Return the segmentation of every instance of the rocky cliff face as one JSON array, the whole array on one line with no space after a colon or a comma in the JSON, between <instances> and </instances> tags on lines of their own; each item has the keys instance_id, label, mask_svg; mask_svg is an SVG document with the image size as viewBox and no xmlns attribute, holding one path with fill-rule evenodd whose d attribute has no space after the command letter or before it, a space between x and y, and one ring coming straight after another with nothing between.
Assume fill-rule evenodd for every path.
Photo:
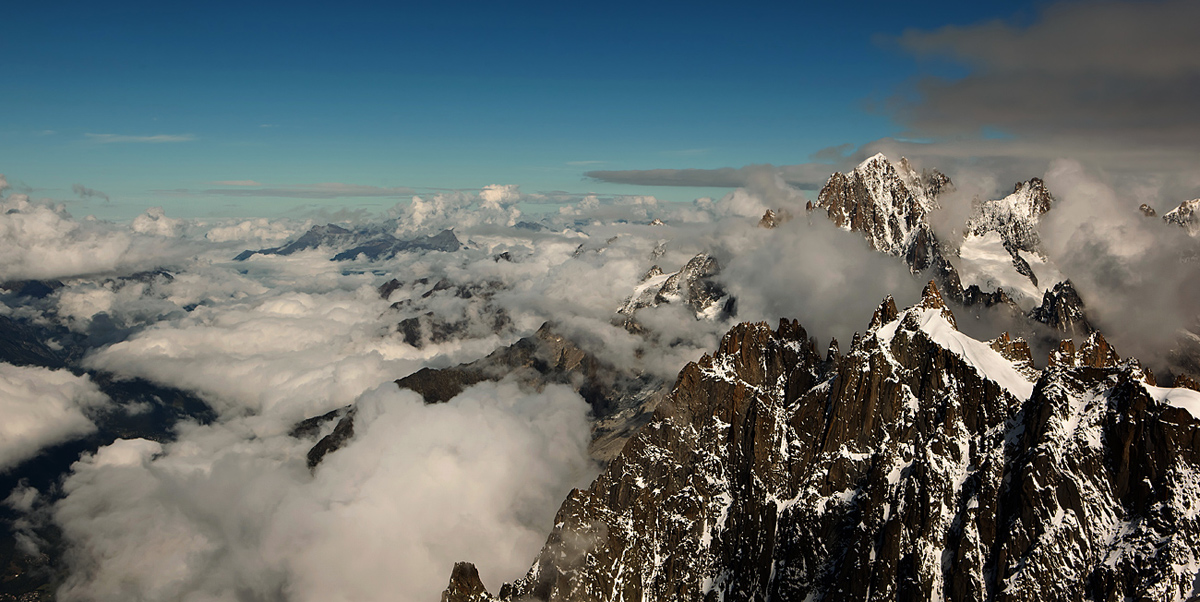
<instances>
[{"instance_id":1,"label":"rocky cliff face","mask_svg":"<svg viewBox=\"0 0 1200 602\"><path fill-rule=\"evenodd\" d=\"M692 309L698 319L710 319L732 314L735 310L736 302L714 278L720 273L720 265L717 259L705 253L699 253L686 263L679 271L667 274L657 265L652 266L643 277L642 281L621 307L617 309L618 321L632 332L640 332L644 329L637 321L635 315L638 310L666 303L683 303Z\"/></svg>"},{"instance_id":2,"label":"rocky cliff face","mask_svg":"<svg viewBox=\"0 0 1200 602\"><path fill-rule=\"evenodd\" d=\"M398 386L421 394L427 404L445 403L475 383L512 378L527 388L540 389L549 384L565 384L576 390L591 407L593 431L589 451L594 459L605 463L615 457L629 438L651 418L651 413L664 396L668 384L651 376L629 374L603 362L559 333L549 324L544 324L537 332L474 362L441 369L424 368L395 382ZM315 468L326 456L347 444L354 433L355 409L350 407L309 419L294 428L293 435L298 436L319 431L321 424L330 420L339 420L333 431L317 442L307 455L309 469Z\"/></svg>"},{"instance_id":3,"label":"rocky cliff face","mask_svg":"<svg viewBox=\"0 0 1200 602\"><path fill-rule=\"evenodd\" d=\"M927 221L926 216L938 207L937 196L953 187L949 178L937 171L916 172L903 157L896 165L880 153L863 162L848 174L834 173L818 195L818 200L814 208L824 209L830 220L840 228L861 233L874 249L891 255L905 258L914 272L923 270L932 265L937 248L937 242Z\"/></svg>"},{"instance_id":4,"label":"rocky cliff face","mask_svg":"<svg viewBox=\"0 0 1200 602\"><path fill-rule=\"evenodd\" d=\"M1185 201L1175 208L1163 215L1163 219L1168 223L1174 224L1184 228L1192 237L1200 236L1200 198L1195 200Z\"/></svg>"},{"instance_id":5,"label":"rocky cliff face","mask_svg":"<svg viewBox=\"0 0 1200 602\"><path fill-rule=\"evenodd\" d=\"M1041 216L1052 208L1054 199L1040 178L1033 178L1028 181L1017 183L1012 194L1001 199L985 201L977 206L967 224L968 236L982 236L989 232L998 232L1007 247L1028 252L1040 252L1040 242L1037 231L1037 225Z\"/></svg>"},{"instance_id":6,"label":"rocky cliff face","mask_svg":"<svg viewBox=\"0 0 1200 602\"><path fill-rule=\"evenodd\" d=\"M1101 337L1092 337L1080 352L1039 372L1033 367L1027 344L1004 336L985 344L959 333L952 314L931 282L920 304L900 312L889 297L878 308L866 333L855 337L848 353L821 357L802 326L785 319L773 330L765 324L741 324L726 334L717 352L683 368L672 392L589 489L573 491L562 505L545 546L526 576L488 595L466 564L458 566L443 601L491 599L514 600L1039 600L1187 599L1198 595L1200 500L1200 395L1191 390L1158 388L1135 361L1121 361Z\"/></svg>"},{"instance_id":7,"label":"rocky cliff face","mask_svg":"<svg viewBox=\"0 0 1200 602\"><path fill-rule=\"evenodd\" d=\"M1042 304L1030 311L1029 318L1047 325L1054 329L1071 337L1088 335L1096 331L1087 318L1085 305L1070 281L1064 281L1055 285L1053 289L1044 293Z\"/></svg>"}]
</instances>

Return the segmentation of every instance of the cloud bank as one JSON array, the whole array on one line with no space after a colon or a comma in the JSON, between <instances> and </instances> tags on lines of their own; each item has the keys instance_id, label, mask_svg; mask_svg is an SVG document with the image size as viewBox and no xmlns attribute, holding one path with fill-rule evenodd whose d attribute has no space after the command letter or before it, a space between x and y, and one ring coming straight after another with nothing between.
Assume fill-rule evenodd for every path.
<instances>
[{"instance_id":1,"label":"cloud bank","mask_svg":"<svg viewBox=\"0 0 1200 602\"><path fill-rule=\"evenodd\" d=\"M0 424L0 471L4 471L34 456L43 448L94 432L97 428L88 415L110 404L109 400L87 376L75 376L68 371L22 366L0 363L0 414L4 417Z\"/></svg>"}]
</instances>

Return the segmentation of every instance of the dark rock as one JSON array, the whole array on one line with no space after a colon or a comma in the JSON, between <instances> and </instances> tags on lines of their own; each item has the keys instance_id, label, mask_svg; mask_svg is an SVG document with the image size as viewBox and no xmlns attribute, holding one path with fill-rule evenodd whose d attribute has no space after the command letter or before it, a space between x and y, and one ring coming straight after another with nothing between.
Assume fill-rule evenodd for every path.
<instances>
[{"instance_id":1,"label":"dark rock","mask_svg":"<svg viewBox=\"0 0 1200 602\"><path fill-rule=\"evenodd\" d=\"M1044 292L1042 304L1030 311L1029 317L1034 320L1043 323L1060 332L1065 333L1073 337L1087 335L1096 331L1087 318L1084 303L1069 280L1056 284L1052 290Z\"/></svg>"},{"instance_id":2,"label":"dark rock","mask_svg":"<svg viewBox=\"0 0 1200 602\"><path fill-rule=\"evenodd\" d=\"M791 213L783 209L776 211L767 209L758 223L758 227L769 229L775 228L779 225L790 221L794 218Z\"/></svg>"},{"instance_id":3,"label":"dark rock","mask_svg":"<svg viewBox=\"0 0 1200 602\"><path fill-rule=\"evenodd\" d=\"M349 410L351 406L346 406L330 411L325 414L306 419L296 424L290 432L289 435L295 438L308 438L315 437L320 431L324 425L332 421L342 418Z\"/></svg>"},{"instance_id":4,"label":"dark rock","mask_svg":"<svg viewBox=\"0 0 1200 602\"><path fill-rule=\"evenodd\" d=\"M486 602L490 597L480 579L477 569L473 564L466 562L459 562L454 566L448 587L441 595L441 602Z\"/></svg>"},{"instance_id":5,"label":"dark rock","mask_svg":"<svg viewBox=\"0 0 1200 602\"><path fill-rule=\"evenodd\" d=\"M256 254L275 255L290 255L296 252L318 248L324 246L338 246L354 239L355 234L346 228L332 224L314 226L307 232L296 240L284 246L261 249L257 251L246 250L234 258L235 261L243 261Z\"/></svg>"},{"instance_id":6,"label":"dark rock","mask_svg":"<svg viewBox=\"0 0 1200 602\"><path fill-rule=\"evenodd\" d=\"M409 240L402 240L389 235L383 235L346 251L337 254L333 257L333 261L341 261L352 260L362 256L369 260L389 259L402 252L423 250L430 251L455 252L463 246L452 230L445 230L435 235Z\"/></svg>"},{"instance_id":7,"label":"dark rock","mask_svg":"<svg viewBox=\"0 0 1200 602\"><path fill-rule=\"evenodd\" d=\"M442 369L424 368L395 382L399 387L419 393L427 404L445 403L472 385L482 382L513 378L523 385L538 390L549 384L561 384L573 387L590 406L593 423L593 437L589 450L594 459L606 461L614 457L638 428L649 421L651 413L665 392L666 383L649 376L633 376L619 371L556 332L550 324L544 324L537 332L472 363ZM350 413L343 417L334 432L323 440L308 453L313 466L326 454L342 447L353 433L352 426L343 427L343 423L352 423L355 417Z\"/></svg>"},{"instance_id":8,"label":"dark rock","mask_svg":"<svg viewBox=\"0 0 1200 602\"><path fill-rule=\"evenodd\" d=\"M330 434L318 441L307 453L307 467L313 471L326 455L343 447L354 436L354 418L357 408L353 406L348 409Z\"/></svg>"},{"instance_id":9,"label":"dark rock","mask_svg":"<svg viewBox=\"0 0 1200 602\"><path fill-rule=\"evenodd\" d=\"M529 230L529 231L538 232L546 230L545 226L539 223L526 221L522 221L517 223L514 227L518 229Z\"/></svg>"},{"instance_id":10,"label":"dark rock","mask_svg":"<svg viewBox=\"0 0 1200 602\"><path fill-rule=\"evenodd\" d=\"M1200 496L1200 423L1185 410L1155 401L1143 387L1148 377L1135 362L1121 362L1099 334L1088 339L1070 363L1025 373L1037 383L989 373L1001 366L976 349L966 354L938 343L921 325L931 309L949 313L936 286L930 286L918 307L899 313L889 298L840 362L823 361L799 324L784 320L773 330L764 324L740 324L727 333L715 353L687 366L655 414L588 489L573 490L560 508L553 529L527 575L499 590L501 600L1003 600L1187 599L1193 596L1200 520L1193 511ZM1027 365L1030 351L1021 341L1002 336L990 344L999 355Z\"/></svg>"},{"instance_id":11,"label":"dark rock","mask_svg":"<svg viewBox=\"0 0 1200 602\"><path fill-rule=\"evenodd\" d=\"M378 292L381 298L385 300L390 298L391 294L403 286L403 283L394 278L379 287Z\"/></svg>"},{"instance_id":12,"label":"dark rock","mask_svg":"<svg viewBox=\"0 0 1200 602\"><path fill-rule=\"evenodd\" d=\"M26 297L34 299L43 299L49 296L64 285L61 281L55 280L26 280L24 281L11 281L0 284L0 288L14 294L19 297Z\"/></svg>"}]
</instances>

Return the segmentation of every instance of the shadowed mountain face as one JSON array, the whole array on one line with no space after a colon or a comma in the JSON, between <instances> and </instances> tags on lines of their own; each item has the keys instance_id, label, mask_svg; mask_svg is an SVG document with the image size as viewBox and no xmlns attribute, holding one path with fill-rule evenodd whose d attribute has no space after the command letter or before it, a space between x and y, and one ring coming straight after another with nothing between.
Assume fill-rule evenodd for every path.
<instances>
[{"instance_id":1,"label":"shadowed mountain face","mask_svg":"<svg viewBox=\"0 0 1200 602\"><path fill-rule=\"evenodd\" d=\"M1037 372L1023 342L1003 336L987 344L961 334L932 282L919 305L900 312L889 298L879 307L866 333L855 338L848 353L821 358L802 326L785 320L774 331L765 324L741 324L728 332L715 353L687 366L652 418L587 490L573 490L561 507L545 546L526 576L488 595L472 566L458 565L442 600L806 600L1054 600L1185 599L1197 594L1193 580L1200 554L1193 545L1200 533L1195 507L1200 494L1200 393L1153 386L1153 377L1134 360L1122 361L1098 333Z\"/></svg>"},{"instance_id":2,"label":"shadowed mountain face","mask_svg":"<svg viewBox=\"0 0 1200 602\"><path fill-rule=\"evenodd\" d=\"M618 454L625 443L638 429L649 421L653 410L664 394L667 384L651 376L626 374L606 364L555 331L551 324L545 324L537 332L472 363L442 369L424 368L395 382L399 387L419 393L427 404L445 403L476 383L513 378L526 387L539 390L550 384L565 384L576 390L591 407L593 430L589 453L598 461L609 461ZM308 453L309 469L315 468L325 456L345 446L354 434L355 411L352 407L307 420L294 431L297 436L318 431L322 422L339 419L333 431L319 441Z\"/></svg>"},{"instance_id":3,"label":"shadowed mountain face","mask_svg":"<svg viewBox=\"0 0 1200 602\"><path fill-rule=\"evenodd\" d=\"M408 240L400 239L388 233L372 229L354 231L332 224L314 226L302 236L284 246L244 251L235 257L234 261L244 261L257 254L270 255L290 255L297 252L319 248L342 249L332 257L337 261L353 260L361 256L370 260L387 259L406 251L456 251L461 247L461 243L451 230L445 230L437 234Z\"/></svg>"}]
</instances>

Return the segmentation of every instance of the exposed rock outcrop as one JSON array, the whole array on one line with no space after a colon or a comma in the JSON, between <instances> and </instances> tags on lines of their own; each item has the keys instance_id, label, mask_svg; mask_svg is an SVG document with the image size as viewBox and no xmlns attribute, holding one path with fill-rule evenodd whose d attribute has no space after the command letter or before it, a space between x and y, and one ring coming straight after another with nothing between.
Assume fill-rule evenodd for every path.
<instances>
[{"instance_id":1,"label":"exposed rock outcrop","mask_svg":"<svg viewBox=\"0 0 1200 602\"><path fill-rule=\"evenodd\" d=\"M845 356L832 352L823 360L802 326L784 319L775 330L762 323L738 325L726 335L715 353L685 367L666 401L589 489L573 491L561 507L548 540L526 576L499 589L501 600L1055 600L1188 599L1197 595L1200 480L1200 422L1174 398L1200 406L1200 396L1186 390L1151 387L1137 362L1122 362L1098 334L1071 361L1038 371L1029 366L1028 347L1003 336L988 345L958 332L936 286L930 285L919 304L902 312L887 298Z\"/></svg>"}]
</instances>

